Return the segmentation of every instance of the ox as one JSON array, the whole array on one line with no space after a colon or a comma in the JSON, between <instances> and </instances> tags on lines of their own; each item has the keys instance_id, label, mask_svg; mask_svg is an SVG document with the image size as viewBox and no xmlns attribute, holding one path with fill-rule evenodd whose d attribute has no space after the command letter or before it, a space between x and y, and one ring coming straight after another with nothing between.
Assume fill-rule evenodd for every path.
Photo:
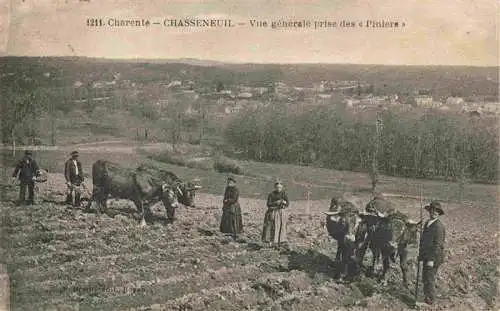
<instances>
[{"instance_id":1,"label":"ox","mask_svg":"<svg viewBox=\"0 0 500 311\"><path fill-rule=\"evenodd\" d=\"M97 160L92 167L93 194L88 206L95 200L98 205L98 213L107 210L107 201L108 197L119 199L125 199L133 201L141 214L141 226L145 226L145 210L144 206L146 204L148 211L150 206L160 201L164 204L167 213L167 217L170 221L174 221L175 211L178 201L184 205L194 207L195 190L202 188L194 184L184 182L171 172L160 170L148 165L142 165L134 170L124 168L114 163L102 160Z\"/></svg>"},{"instance_id":2,"label":"ox","mask_svg":"<svg viewBox=\"0 0 500 311\"><path fill-rule=\"evenodd\" d=\"M371 252L373 253L370 271L372 275L374 274L375 266L381 256L382 258L383 268L379 278L385 284L386 282L385 277L391 262L396 262L396 256L399 256L400 266L402 272L403 282L406 287L408 287L408 279L407 274L408 270L407 259L408 252L407 247L410 245L416 245L418 228L420 222L413 221L399 211L391 211L388 215L378 210L371 210L373 213L363 213L359 215L362 220L359 232L364 232L365 239L358 254L358 261L362 263L366 248L370 248ZM367 211L374 207L367 205Z\"/></svg>"},{"instance_id":3,"label":"ox","mask_svg":"<svg viewBox=\"0 0 500 311\"><path fill-rule=\"evenodd\" d=\"M373 240L373 236L378 224L379 220L387 215L391 214L395 210L391 203L387 200L380 194L376 194L372 200L367 203L365 209L365 213L360 214L363 220L360 229L365 236L364 240L358 252L358 258L360 261L361 266L363 261L365 253L368 248L372 249L373 248L371 244Z\"/></svg>"},{"instance_id":4,"label":"ox","mask_svg":"<svg viewBox=\"0 0 500 311\"><path fill-rule=\"evenodd\" d=\"M355 254L361 239L358 229L362 219L358 216L359 210L350 202L346 201L338 202L338 210L334 211L326 212L327 217L326 222L326 227L330 236L337 241L336 261L340 263L340 281L344 277L348 276L350 264L355 263Z\"/></svg>"}]
</instances>

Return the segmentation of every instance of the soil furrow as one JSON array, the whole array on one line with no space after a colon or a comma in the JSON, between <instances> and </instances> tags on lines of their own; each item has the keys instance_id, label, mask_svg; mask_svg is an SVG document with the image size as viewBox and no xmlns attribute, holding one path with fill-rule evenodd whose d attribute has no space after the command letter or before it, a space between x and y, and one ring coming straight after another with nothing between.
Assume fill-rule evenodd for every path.
<instances>
[{"instance_id":1,"label":"soil furrow","mask_svg":"<svg viewBox=\"0 0 500 311\"><path fill-rule=\"evenodd\" d=\"M56 298L71 297L73 291L76 295L95 296L101 298L105 306L110 306L114 303L118 303L125 300L130 301L146 296L159 301L169 299L183 295L187 292L195 292L207 287L219 286L229 281L240 280L246 280L260 274L265 273L272 272L274 268L261 262L243 266L237 266L229 269L225 263L219 263L222 267L217 270L203 272L199 271L176 275L163 279L154 275L163 275L162 271L158 271L159 274L148 273L149 280L140 280L137 274L128 276L134 280L134 281L117 286L116 281L109 279L102 279L94 277L74 281L74 283L61 281L48 281L24 287L24 290L30 293L30 297L17 297L17 302L22 302L24 298L31 303L41 300L48 296ZM161 297L157 297L159 292L163 293ZM107 307L101 310L109 310Z\"/></svg>"},{"instance_id":2,"label":"soil furrow","mask_svg":"<svg viewBox=\"0 0 500 311\"><path fill-rule=\"evenodd\" d=\"M97 305L104 310L121 310L125 307L139 307L145 304L143 303L152 304L164 303L166 301L182 297L188 294L198 293L204 289L208 289L224 287L230 283L234 286L238 286L241 282L245 283L259 275L274 271L270 268L265 266L263 268L255 266L241 268L229 269L215 274L215 278L211 278L206 272L189 279L182 279L175 283L165 287L165 285L155 285L149 286L142 291L138 291L135 295L127 295L115 296L104 299Z\"/></svg>"},{"instance_id":3,"label":"soil furrow","mask_svg":"<svg viewBox=\"0 0 500 311\"><path fill-rule=\"evenodd\" d=\"M184 253L177 253L171 254L146 252L138 254L134 253L114 255L95 258L99 265L93 265L88 262L73 262L65 263L42 270L39 268L31 268L28 270L19 269L11 275L16 278L29 280L32 282L48 280L52 277L74 279L74 273L77 272L77 277L82 278L89 277L103 273L111 269L121 274L134 272L138 269L145 270L153 270L164 265L172 265L171 269L175 269L181 263L191 266L196 265L201 267L205 266L211 268L224 258L231 258L232 262L250 262L273 255L275 251L271 250L256 252L242 250L232 247L226 249L221 253L215 253L213 248L205 247L207 248L198 250L190 249ZM187 256L188 251L194 254L192 256Z\"/></svg>"},{"instance_id":4,"label":"soil furrow","mask_svg":"<svg viewBox=\"0 0 500 311\"><path fill-rule=\"evenodd\" d=\"M126 256L135 257L144 253L162 256L165 261L180 255L186 256L193 252L192 256L196 256L198 251L201 251L208 247L215 251L222 246L218 247L216 243L221 241L219 237L203 237L196 240L195 242L203 243L203 245L189 245L189 242L180 241L175 244L168 242L157 245L153 245L147 242L137 243L128 242L116 243L109 245L102 243L88 244L85 249L77 250L69 245L64 249L59 249L55 246L53 246L50 254L44 254L40 252L35 255L19 255L15 250L6 253L5 259L7 264L16 265L19 269L24 266L41 265L48 265L63 264L68 261L72 261L82 257L88 259L89 263ZM125 245L122 249L118 247Z\"/></svg>"},{"instance_id":5,"label":"soil furrow","mask_svg":"<svg viewBox=\"0 0 500 311\"><path fill-rule=\"evenodd\" d=\"M293 299L300 300L304 300L311 295L314 299L318 299L312 284L303 285L299 288L286 286L282 289L274 288L274 292L268 292L264 289L259 289L259 285L268 280L279 280L278 283L283 284L292 284L297 275L290 275L285 272L270 272L261 274L255 279L236 282L232 282L226 285L215 287L207 287L197 292L190 292L180 297L152 305L143 305L131 310L170 310L184 306L193 311L214 310L218 310L217 306L223 305L232 308L232 310L244 309L247 305L257 305L260 303L265 302L271 305L278 305L285 304L289 305L298 303ZM307 304L303 303L304 308L295 310L307 310ZM272 286L265 289L270 290Z\"/></svg>"},{"instance_id":6,"label":"soil furrow","mask_svg":"<svg viewBox=\"0 0 500 311\"><path fill-rule=\"evenodd\" d=\"M192 237L180 236L172 236L167 233L162 233L166 236L160 239L156 236L151 236L136 234L132 232L128 232L118 233L112 230L105 232L100 232L94 233L87 230L77 231L42 232L37 235L33 234L29 235L32 240L24 239L24 245L14 239L9 239L8 245L7 249L18 257L32 255L34 247L45 248L50 245L61 251L66 249L58 249L56 245L50 244L54 241L66 241L65 248L73 250L84 250L102 241L106 241L110 244L149 243L154 245L154 247L164 249L183 247L194 244L201 243L213 243L223 238L219 235L209 236L196 236ZM133 241L121 241L117 239L124 235ZM162 241L159 244L152 244L156 241Z\"/></svg>"},{"instance_id":7,"label":"soil furrow","mask_svg":"<svg viewBox=\"0 0 500 311\"><path fill-rule=\"evenodd\" d=\"M199 292L194 292L188 293L183 296L152 304L146 304L131 308L122 309L120 310L127 311L152 310L178 310L184 306L185 307L192 311L201 310L209 310L211 297L215 297L220 300L226 300L229 298L223 297L218 293L231 292L236 293L242 291L239 289L248 289L251 285L251 281L239 281L237 282L233 282L220 286L203 289ZM234 310L244 310L247 305L243 305L229 301L234 306ZM210 310L218 310L213 308Z\"/></svg>"}]
</instances>

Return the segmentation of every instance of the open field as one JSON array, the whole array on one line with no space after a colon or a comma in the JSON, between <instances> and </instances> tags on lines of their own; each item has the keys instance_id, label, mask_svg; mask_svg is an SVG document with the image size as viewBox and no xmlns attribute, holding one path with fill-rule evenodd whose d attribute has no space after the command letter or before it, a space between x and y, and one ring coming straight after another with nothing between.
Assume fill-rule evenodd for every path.
<instances>
[{"instance_id":1,"label":"open field","mask_svg":"<svg viewBox=\"0 0 500 311\"><path fill-rule=\"evenodd\" d=\"M244 237L234 243L218 233L221 210L220 203L226 176L217 172L162 164L185 179L198 177L205 188L197 196L197 208L180 208L177 213L178 222L165 226L161 220L165 212L159 204L153 208L156 220L145 228L140 228L133 214L126 213L132 206L122 200L111 204L117 215L113 218L69 210L59 203L64 199L64 178L60 173L70 147L65 150L34 153L42 167L52 166L49 182L39 185L39 204L33 207L15 207L13 203L18 191L13 185L2 184L2 236L0 256L11 278L11 310L307 310L403 310L409 308L412 292L402 289L399 268L394 263L389 275L389 285L385 288L365 277L351 284L338 284L333 280L335 243L328 238L322 223L330 197L343 191L353 191L366 202L370 196L365 190L369 185L368 175L293 166L246 162L239 163L253 176L238 176L245 230ZM467 185L463 194L464 202L458 203L458 185L432 181L419 181L383 177L381 188L384 193L416 196L422 184L424 197L452 200L445 204L446 214L443 219L447 230L447 258L438 275L438 310L494 310L498 277L498 190L496 186ZM279 251L262 247L259 241L265 206L264 199L275 176L283 177L291 200L289 227L290 251ZM99 144L79 147L82 160L88 173L92 162L102 157L127 165L135 165L144 159L133 148L118 144L114 150L98 148ZM419 201L413 198L393 197L393 203L416 220L419 214ZM415 248L410 248L410 279L415 279ZM313 201L304 201L309 183Z\"/></svg>"},{"instance_id":2,"label":"open field","mask_svg":"<svg viewBox=\"0 0 500 311\"><path fill-rule=\"evenodd\" d=\"M371 183L368 174L311 167L250 161L237 161L238 165L243 169L244 175L238 177L242 196L250 198L265 198L275 178L279 177L286 185L290 198L296 200L305 200L309 190L313 199L325 199L347 192L368 192L371 188ZM152 161L146 156L173 149L170 144L160 143L138 144L134 141L121 140L91 143L57 147L53 150L34 150L34 156L40 167L45 169L52 173L63 173L64 163L73 149L80 152L84 171L90 176L92 163L100 159L108 159L129 167L136 166L143 161ZM378 187L384 193L418 197L421 191L424 198L451 201L477 202L489 204L498 202L499 190L497 185L468 184L462 190L458 183L429 180L415 180L386 176L380 176ZM205 192L220 195L223 191L227 175L200 168L187 167L155 162L160 167L170 170L186 179L198 178L205 187ZM0 151L1 161L4 165L2 171L7 177L10 173L5 166L13 165L22 152L18 150L16 159L11 156L12 150L5 149ZM207 152L203 148L189 145L184 145L177 148L186 150L185 160L194 159L196 154ZM208 164L201 166L212 167L212 161L210 156L202 159Z\"/></svg>"}]
</instances>

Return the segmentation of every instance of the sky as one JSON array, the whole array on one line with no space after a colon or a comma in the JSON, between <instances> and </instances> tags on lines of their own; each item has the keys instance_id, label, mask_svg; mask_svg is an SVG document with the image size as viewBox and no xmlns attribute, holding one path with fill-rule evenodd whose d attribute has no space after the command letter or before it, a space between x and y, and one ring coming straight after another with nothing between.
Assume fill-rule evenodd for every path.
<instances>
[{"instance_id":1,"label":"sky","mask_svg":"<svg viewBox=\"0 0 500 311\"><path fill-rule=\"evenodd\" d=\"M443 65L498 66L499 58L498 35L498 0L492 0L369 0L230 0L0 0L0 55L37 56L80 56L114 58L162 58L167 59L192 58L232 62L259 63L339 63L405 65ZM106 24L109 19L146 19L163 23L163 19L208 18L230 19L234 25L242 21L245 25L228 28L175 28L153 25L147 28L87 27L86 18L101 17ZM286 29L256 28L249 25L250 19L263 20L269 23L282 20L335 21L339 23L343 20L359 23L369 20L405 22L405 27L393 28L339 27L323 29L305 28Z\"/></svg>"}]
</instances>

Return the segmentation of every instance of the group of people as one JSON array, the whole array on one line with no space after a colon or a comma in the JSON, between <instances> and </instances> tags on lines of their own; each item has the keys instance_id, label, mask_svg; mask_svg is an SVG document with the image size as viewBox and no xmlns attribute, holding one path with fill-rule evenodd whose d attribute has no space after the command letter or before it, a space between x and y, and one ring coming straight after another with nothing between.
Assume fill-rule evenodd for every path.
<instances>
[{"instance_id":1,"label":"group of people","mask_svg":"<svg viewBox=\"0 0 500 311\"><path fill-rule=\"evenodd\" d=\"M435 298L435 280L438 269L444 260L445 229L438 217L445 214L440 202L434 201L425 207L429 214L429 219L425 222L420 241L418 259L423 265L423 279L425 303L433 305ZM287 212L290 202L280 180L276 180L273 191L268 194L261 239L269 246L287 246ZM223 199L222 217L220 225L220 231L231 236L235 239L244 232L241 208L239 202L239 191L234 177L228 177ZM17 164L11 177L20 179L20 185L18 205L23 204L34 205L34 185L40 175L39 166L32 156L32 152L28 150ZM78 158L78 151L73 151L65 164L64 173L68 190L65 203L75 206L81 206L81 188L84 184L84 175L82 165ZM26 190L28 190L28 201L25 200ZM367 209L372 208L368 205Z\"/></svg>"},{"instance_id":2,"label":"group of people","mask_svg":"<svg viewBox=\"0 0 500 311\"><path fill-rule=\"evenodd\" d=\"M261 240L269 246L276 246L278 247L287 245L287 209L290 203L287 195L283 188L283 184L279 179L274 184L274 190L267 196L267 209L265 213ZM239 202L239 191L236 185L236 180L232 177L227 178L227 186L225 190L223 201L222 216L220 227L220 232L230 235L235 239L243 232L242 212Z\"/></svg>"},{"instance_id":3,"label":"group of people","mask_svg":"<svg viewBox=\"0 0 500 311\"><path fill-rule=\"evenodd\" d=\"M35 192L34 194L35 183L40 176L41 172L37 163L33 158L32 151L26 150L22 159L18 162L12 175L12 178L17 178L19 181L19 199L16 205L35 205ZM65 203L77 207L81 205L81 189L84 185L84 175L82 165L78 158L79 156L78 151L72 151L70 157L65 163L64 173L68 190ZM26 190L28 190L28 200L26 200Z\"/></svg>"},{"instance_id":4,"label":"group of people","mask_svg":"<svg viewBox=\"0 0 500 311\"><path fill-rule=\"evenodd\" d=\"M433 201L428 205L424 207L429 214L429 218L424 224L420 239L419 247L418 262L422 264L423 268L422 276L424 293L425 304L431 305L434 304L436 296L435 291L435 285L436 275L439 268L444 261L445 229L443 223L439 220L439 216L444 215L444 209L438 201ZM277 180L274 185L275 189L267 196L267 209L265 213L261 240L269 245L280 246L287 243L287 209L290 203L281 181ZM220 225L220 231L235 238L243 232L243 225L241 208L238 201L239 197L239 191L236 185L236 180L232 177L228 178L223 200L222 217ZM373 212L380 216L381 211L373 210L372 206L368 204L366 212ZM334 198L331 202L338 206L338 200ZM341 211L339 215L346 215L347 211Z\"/></svg>"}]
</instances>

